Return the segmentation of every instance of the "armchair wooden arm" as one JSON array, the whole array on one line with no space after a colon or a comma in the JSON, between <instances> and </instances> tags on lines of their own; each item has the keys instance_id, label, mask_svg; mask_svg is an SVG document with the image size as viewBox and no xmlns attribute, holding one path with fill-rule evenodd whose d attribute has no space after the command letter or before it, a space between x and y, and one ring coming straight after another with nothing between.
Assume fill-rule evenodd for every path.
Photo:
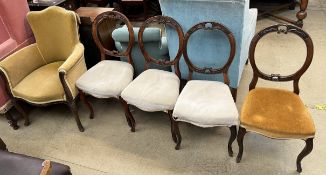
<instances>
[{"instance_id":1,"label":"armchair wooden arm","mask_svg":"<svg viewBox=\"0 0 326 175\"><path fill-rule=\"evenodd\" d=\"M51 162L49 160L45 160L42 164L43 168L40 174L41 175L50 175L51 171L52 166L51 168Z\"/></svg>"},{"instance_id":2,"label":"armchair wooden arm","mask_svg":"<svg viewBox=\"0 0 326 175\"><path fill-rule=\"evenodd\" d=\"M75 47L72 53L62 65L58 69L61 81L63 85L65 92L67 96L68 100L72 100L78 95L78 91L75 85L75 83L80 76L85 72L87 71L85 62L84 57L84 46L80 43L78 43Z\"/></svg>"}]
</instances>

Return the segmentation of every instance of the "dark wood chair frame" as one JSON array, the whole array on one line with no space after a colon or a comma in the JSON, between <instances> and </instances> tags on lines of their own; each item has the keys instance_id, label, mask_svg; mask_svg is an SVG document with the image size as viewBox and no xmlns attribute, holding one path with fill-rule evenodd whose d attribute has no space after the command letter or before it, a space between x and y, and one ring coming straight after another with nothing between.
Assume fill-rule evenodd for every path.
<instances>
[{"instance_id":1,"label":"dark wood chair frame","mask_svg":"<svg viewBox=\"0 0 326 175\"><path fill-rule=\"evenodd\" d=\"M301 77L309 67L312 61L313 57L314 48L312 40L308 34L304 31L296 26L284 24L277 24L264 29L257 33L252 40L249 51L249 58L251 65L253 69L253 78L251 82L249 87L249 91L255 88L259 78L266 80L280 82L293 81L294 93L299 95L300 90L299 89L299 81ZM286 34L288 33L292 33L298 36L305 42L307 50L307 54L306 59L302 67L298 71L293 74L285 76L281 76L280 74L273 74L269 75L264 73L260 70L258 68L255 61L255 51L257 44L261 38L266 35L274 32ZM298 156L296 162L298 172L302 172L301 160L311 152L313 148L313 138L302 139L305 141L306 145L302 151ZM240 125L238 133L237 140L239 147L239 152L237 156L237 163L241 162L243 151L243 139L245 135L248 131Z\"/></svg>"},{"instance_id":2,"label":"dark wood chair frame","mask_svg":"<svg viewBox=\"0 0 326 175\"><path fill-rule=\"evenodd\" d=\"M296 2L286 3L288 4L281 5L271 10L261 11L260 9L259 17L266 15L271 16L278 19L282 20L295 25L302 28L303 26L303 20L307 17L307 13L306 11L308 4L308 0L301 0L300 4L299 2L300 9L297 13L296 16L297 20L296 21L288 18L286 17L281 16L273 14L273 12L278 11L282 9L287 8L294 9L296 4Z\"/></svg>"},{"instance_id":3,"label":"dark wood chair frame","mask_svg":"<svg viewBox=\"0 0 326 175\"><path fill-rule=\"evenodd\" d=\"M179 23L172 18L167 16L155 16L146 20L142 25L139 30L138 39L139 46L141 51L144 56L145 60L145 69L146 71L149 67L151 63L158 65L165 66L173 66L175 71L175 73L179 78L180 80L181 74L179 68L179 61L182 55L182 50L184 33ZM143 35L145 28L152 24L152 23L156 23L160 24L167 25L174 28L177 32L179 37L179 48L177 53L174 59L166 60L162 60L153 58L145 49L144 43L143 40ZM135 127L136 123L132 114L130 110L130 106L127 102L122 99L124 101L124 105L125 115L129 117L130 118L132 122L132 126L131 131L135 133ZM173 119L172 116L173 111L169 109L168 114L170 119L171 127L171 131L172 137L174 142L177 143L180 138L181 141L181 135L175 135L174 128L175 124Z\"/></svg>"},{"instance_id":4,"label":"dark wood chair frame","mask_svg":"<svg viewBox=\"0 0 326 175\"><path fill-rule=\"evenodd\" d=\"M140 15L132 15L128 16L130 20L135 21L145 21L149 16L149 8L147 2L149 0L137 0L131 1L133 0L126 1L122 0L118 0L119 7L119 11L122 11L120 12L125 13L125 6L142 6L143 8L143 14L142 18Z\"/></svg>"},{"instance_id":5,"label":"dark wood chair frame","mask_svg":"<svg viewBox=\"0 0 326 175\"><path fill-rule=\"evenodd\" d=\"M189 29L185 35L183 49L183 54L185 61L188 66L188 68L189 72L187 81L193 80L192 79L193 72L196 72L204 74L221 74L222 72L224 79L224 83L230 87L230 92L232 92L231 88L229 85L230 81L228 75L228 71L231 64L234 58L236 49L236 44L234 36L230 30L226 27L216 22L202 22L195 25L191 28ZM194 33L200 30L208 30L210 31L215 30L220 31L224 33L228 39L230 46L230 53L227 61L222 67L218 68L214 68L210 67L211 68L203 67L205 68L200 68L194 65L188 55L187 47L189 39L193 33ZM229 156L233 156L232 144L236 138L237 134L237 129L235 125L229 127L231 133L228 144L228 150ZM179 125L179 121L175 121L174 123L174 127L175 135L180 135L179 128L178 123ZM181 139L181 135L180 138L177 143L175 148L176 150L180 149ZM232 95L235 102L236 100L235 96L231 93ZM178 118L174 117L173 119L175 120Z\"/></svg>"},{"instance_id":6,"label":"dark wood chair frame","mask_svg":"<svg viewBox=\"0 0 326 175\"><path fill-rule=\"evenodd\" d=\"M92 3L98 5L100 7L104 7L109 3L111 2L112 4L112 0L111 1L109 0L81 0L81 4L86 7L86 6L88 3Z\"/></svg>"},{"instance_id":7,"label":"dark wood chair frame","mask_svg":"<svg viewBox=\"0 0 326 175\"><path fill-rule=\"evenodd\" d=\"M92 27L92 34L95 42L101 53L101 61L105 60L106 59L106 55L108 55L112 57L126 57L128 61L128 63L132 65L134 68L134 66L131 54L132 48L134 44L134 33L132 24L130 22L126 16L119 12L115 11L107 11L97 16L94 21ZM105 20L120 20L127 26L129 34L129 41L127 49L123 52L120 52L116 50L112 50L112 51L105 48L101 41L101 39L99 35L98 26ZM81 97L81 99L90 110L91 112L90 118L93 119L94 117L94 112L93 108L86 98L86 93L79 89ZM132 124L131 120L127 114L126 117L129 126L132 127ZM119 100L123 107L125 107L123 99L119 96Z\"/></svg>"}]
</instances>

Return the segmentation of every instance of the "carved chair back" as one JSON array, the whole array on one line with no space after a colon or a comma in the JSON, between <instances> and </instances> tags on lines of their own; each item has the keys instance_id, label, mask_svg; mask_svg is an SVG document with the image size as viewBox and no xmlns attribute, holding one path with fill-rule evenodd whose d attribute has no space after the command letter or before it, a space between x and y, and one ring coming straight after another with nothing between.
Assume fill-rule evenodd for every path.
<instances>
[{"instance_id":1,"label":"carved chair back","mask_svg":"<svg viewBox=\"0 0 326 175\"><path fill-rule=\"evenodd\" d=\"M154 64L162 66L174 66L174 69L176 74L180 79L179 61L182 55L183 41L184 34L182 28L177 21L176 22L173 18L166 16L154 16L154 17L147 19L142 25L139 30L138 37L138 41L140 48L141 51L144 56L145 60L145 70L149 68L149 64L153 63ZM162 60L154 58L146 51L143 40L143 34L146 28L150 26L153 23L166 25L175 29L178 35L179 39L179 48L177 53L174 59L166 60Z\"/></svg>"},{"instance_id":2,"label":"carved chair back","mask_svg":"<svg viewBox=\"0 0 326 175\"><path fill-rule=\"evenodd\" d=\"M289 81L293 81L294 91L294 93L299 94L300 90L299 89L299 81L301 77L305 72L308 68L312 62L314 49L312 40L309 35L309 34L304 31L300 28L292 25L284 24L278 24L266 28L262 30L254 36L254 37L251 42L249 52L249 59L254 73L253 78L250 84L249 89L250 90L254 89L257 83L259 77L266 80L280 82ZM279 74L273 74L269 75L265 73L264 73L259 69L258 68L255 61L255 52L257 44L260 40L262 38L268 34L273 33L275 32L279 34L285 34L292 33L300 37L305 43L307 51L306 59L303 65L299 70L292 74L291 75L283 76Z\"/></svg>"},{"instance_id":3,"label":"carved chair back","mask_svg":"<svg viewBox=\"0 0 326 175\"><path fill-rule=\"evenodd\" d=\"M183 54L185 61L188 66L189 72L188 77L188 81L192 79L192 76L194 71L198 73L207 74L223 74L224 82L225 84L229 85L230 81L228 75L228 71L231 64L233 60L235 55L236 45L234 36L230 30L226 27L221 24L214 22L203 22L195 25L191 28L189 29L185 35L183 50ZM187 47L189 39L193 33L200 30L208 30L210 31L215 30L220 31L224 33L228 39L230 46L230 50L229 57L227 61L223 66L218 68L214 68L210 67L211 68L203 67L205 68L200 68L194 65L188 55Z\"/></svg>"},{"instance_id":4,"label":"carved chair back","mask_svg":"<svg viewBox=\"0 0 326 175\"><path fill-rule=\"evenodd\" d=\"M93 23L92 28L92 34L96 44L100 50L101 54L101 60L105 60L105 56L107 55L115 57L127 57L128 61L131 65L133 65L133 61L131 56L131 52L134 42L134 33L132 24L130 22L126 16L119 12L115 11L109 11L101 14L96 17ZM122 52L120 52L116 50L109 50L106 48L106 44L107 38L104 37L111 37L112 40L112 31L117 28L124 26L122 25L126 25L128 29L129 33L129 41L128 46L126 50ZM105 28L111 31L100 31L101 28ZM111 27L104 27L106 26L110 25L109 26Z\"/></svg>"}]
</instances>

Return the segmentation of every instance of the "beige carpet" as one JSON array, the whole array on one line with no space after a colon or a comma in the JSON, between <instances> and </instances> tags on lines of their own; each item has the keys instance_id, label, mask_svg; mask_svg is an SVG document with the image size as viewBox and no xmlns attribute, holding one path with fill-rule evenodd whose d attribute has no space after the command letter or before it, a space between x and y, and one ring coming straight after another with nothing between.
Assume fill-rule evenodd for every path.
<instances>
[{"instance_id":1,"label":"beige carpet","mask_svg":"<svg viewBox=\"0 0 326 175\"><path fill-rule=\"evenodd\" d=\"M246 135L244 143L245 148L243 158L240 164L235 163L235 158L228 157L227 150L227 143L230 131L225 127L217 128L203 129L186 124L182 124L180 129L183 139L181 150L175 151L170 132L169 119L165 113L147 113L136 110L134 115L137 122L136 133L131 133L125 119L122 108L118 102L113 100L100 100L91 98L95 111L95 120L90 120L83 104L79 104L82 123L86 129L84 133L80 133L71 114L65 106L53 106L45 108L34 108L30 114L32 124L26 128L20 120L20 130L14 131L9 127L4 117L0 117L0 135L7 144L10 151L57 161L69 165L74 175L102 175L107 174L120 175L131 174L145 175L166 174L202 175L215 174L260 174L296 174L295 159L304 146L304 142L299 140L283 141L273 140L254 134ZM311 0L309 5L308 16L304 23L304 28L312 37L315 47L315 56L312 64L306 74L302 77L300 85L302 98L309 107L314 119L317 130L314 149L312 153L303 160L303 174L316 175L326 174L326 138L326 111L318 110L311 108L316 104L326 104L326 78L325 74L326 56L326 3L322 0ZM274 35L265 39L257 49L258 63L264 71L272 73L290 73L301 65L304 59L304 53L302 42L294 37L277 39ZM238 93L237 105L239 110L248 91L248 86L253 72L249 64L244 70ZM269 86L291 88L291 83L280 84L260 81L259 86ZM269 19L264 19L257 22L257 31L276 22ZM296 11L283 12L294 17ZM234 152L238 152L236 141L233 145Z\"/></svg>"}]
</instances>

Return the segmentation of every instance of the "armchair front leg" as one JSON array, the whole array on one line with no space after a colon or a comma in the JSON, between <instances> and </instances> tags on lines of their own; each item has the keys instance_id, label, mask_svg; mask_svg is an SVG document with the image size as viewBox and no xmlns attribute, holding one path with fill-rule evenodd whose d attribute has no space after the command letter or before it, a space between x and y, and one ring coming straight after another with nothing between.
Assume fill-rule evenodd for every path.
<instances>
[{"instance_id":1,"label":"armchair front leg","mask_svg":"<svg viewBox=\"0 0 326 175\"><path fill-rule=\"evenodd\" d=\"M66 73L64 72L59 72L59 74L60 80L62 84L66 95L68 106L73 114L78 127L80 132L84 132L84 128L81 123L79 116L78 111L76 104L76 101L77 97L74 99L70 90L69 89L68 84L67 84L65 79Z\"/></svg>"},{"instance_id":2,"label":"armchair front leg","mask_svg":"<svg viewBox=\"0 0 326 175\"><path fill-rule=\"evenodd\" d=\"M10 126L15 130L16 130L20 127L17 125L17 120L15 120L11 114L10 115L9 111L8 111L4 114L6 118L7 119Z\"/></svg>"},{"instance_id":3,"label":"armchair front leg","mask_svg":"<svg viewBox=\"0 0 326 175\"><path fill-rule=\"evenodd\" d=\"M78 127L80 132L84 132L84 128L81 123L80 120L77 107L76 105L76 101L78 98L79 92L76 86L76 82L79 77L87 70L84 58L84 46L80 43L78 43L71 54L64 63L60 66L58 70L59 72L59 77L64 90L67 103L68 106L73 114Z\"/></svg>"}]
</instances>

